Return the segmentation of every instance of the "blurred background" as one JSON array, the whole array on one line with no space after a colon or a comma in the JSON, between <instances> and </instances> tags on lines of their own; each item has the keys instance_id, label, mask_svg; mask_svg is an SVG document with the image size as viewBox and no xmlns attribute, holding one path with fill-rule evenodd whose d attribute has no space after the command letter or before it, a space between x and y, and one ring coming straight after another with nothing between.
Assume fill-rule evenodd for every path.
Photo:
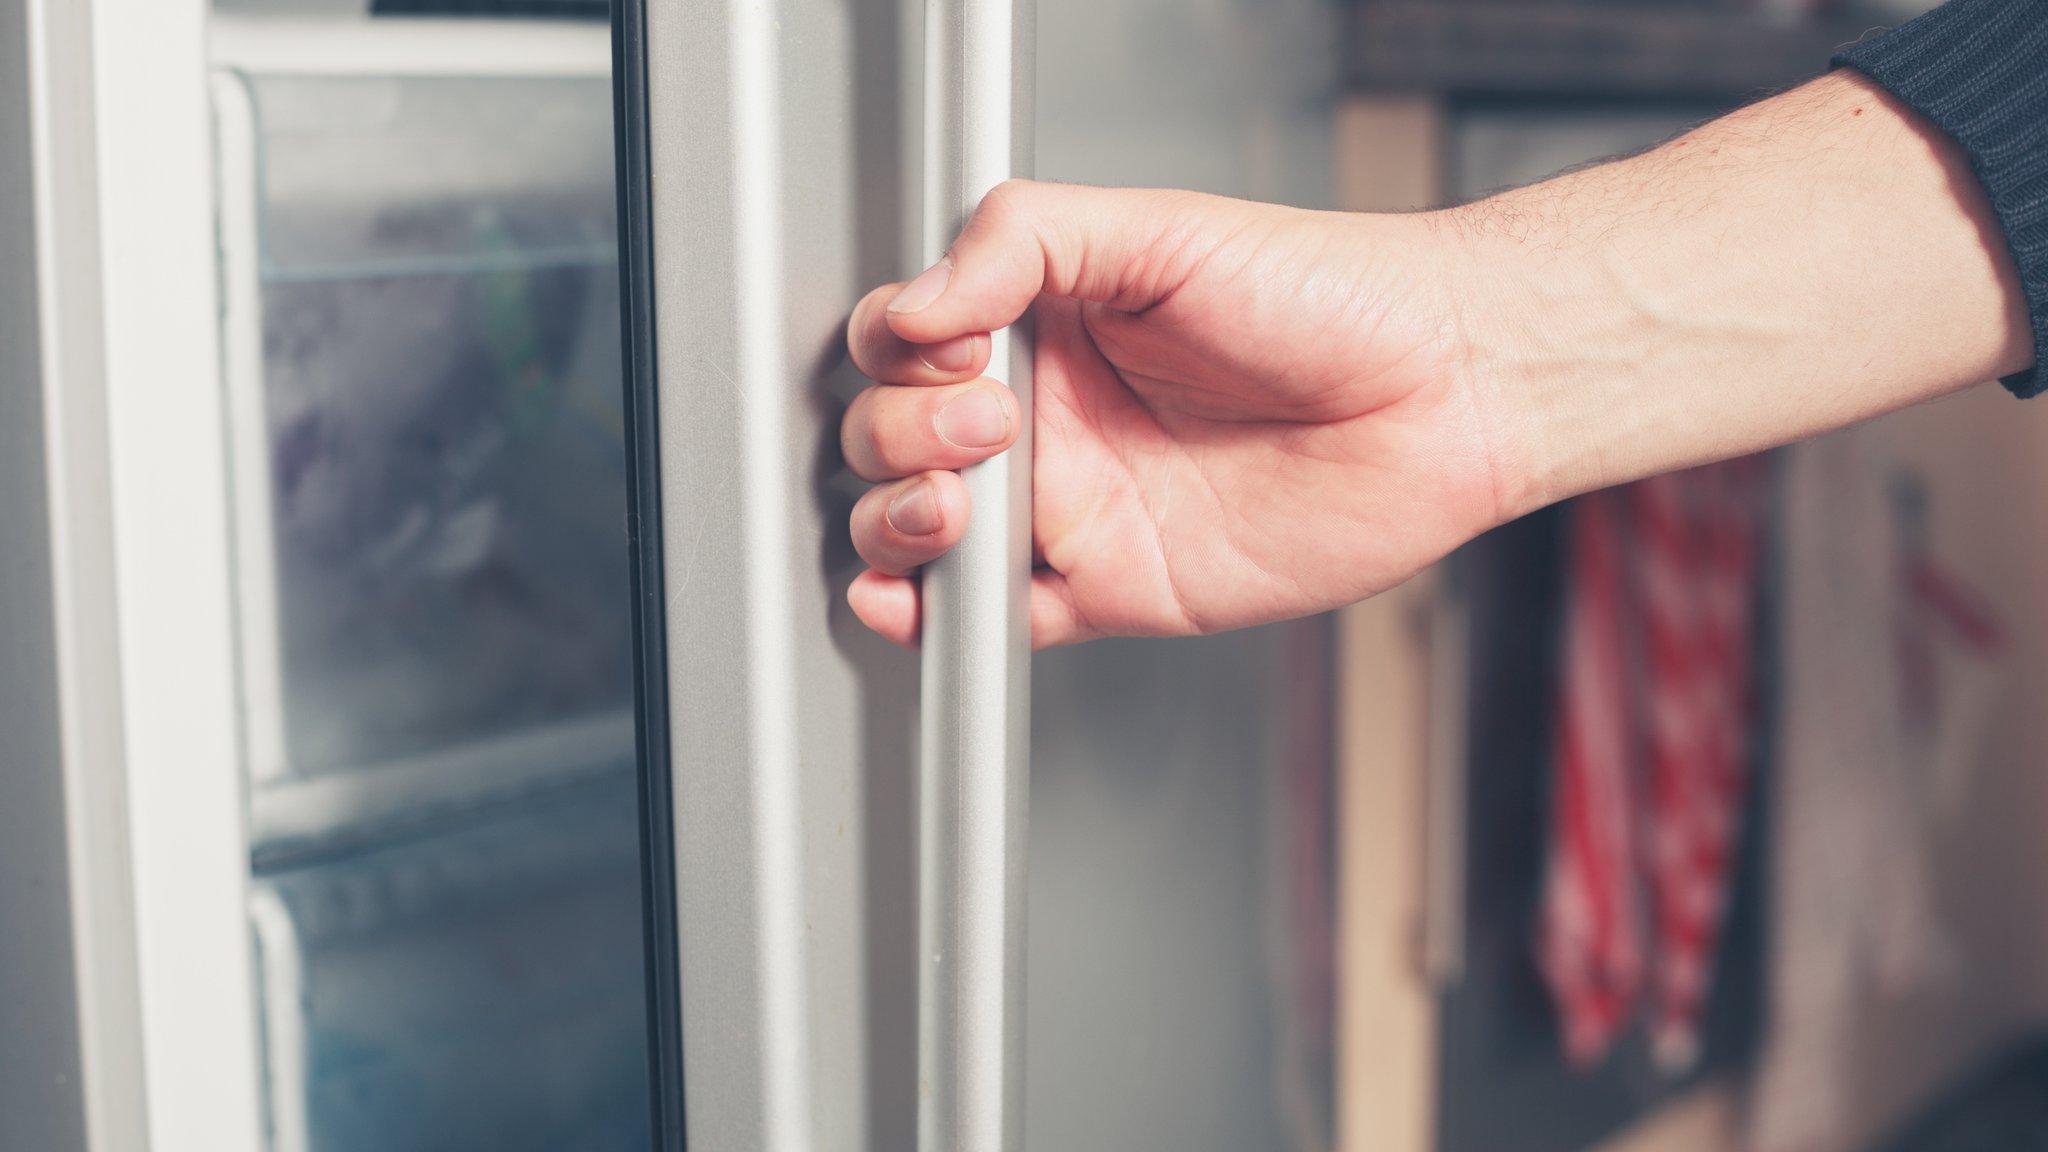
<instances>
[{"instance_id":1,"label":"blurred background","mask_svg":"<svg viewBox=\"0 0 2048 1152\"><path fill-rule=\"evenodd\" d=\"M1399 590L1330 617L1197 641L1098 643L1041 657L1036 675L1028 1026L1028 1147L1236 1152L1919 1152L2048 1147L2048 723L2035 703L2048 689L2048 412L1985 389L1793 450L1588 497L1496 531ZM646 1032L631 651L611 98L603 0L215 0L222 43L277 45L314 17L377 25L375 42L316 36L256 67L227 52L213 84L251 889L269 1137L279 1152L601 1150L647 1147ZM1833 48L1912 14L1914 4L1772 0L1039 0L1038 174L1059 180L1180 187L1345 211L1405 211L1453 203L1657 142L1734 106L1821 73ZM479 67L449 21L532 22L534 56ZM910 1147L908 1081L880 1077L869 1146ZM432 21L402 79L380 74L376 53ZM861 9L914 44L916 7ZM866 858L886 878L909 868L901 837ZM862 666L900 683L904 658L866 653ZM831 580L855 570L841 543L826 545ZM906 767L874 778L900 802Z\"/></svg>"}]
</instances>

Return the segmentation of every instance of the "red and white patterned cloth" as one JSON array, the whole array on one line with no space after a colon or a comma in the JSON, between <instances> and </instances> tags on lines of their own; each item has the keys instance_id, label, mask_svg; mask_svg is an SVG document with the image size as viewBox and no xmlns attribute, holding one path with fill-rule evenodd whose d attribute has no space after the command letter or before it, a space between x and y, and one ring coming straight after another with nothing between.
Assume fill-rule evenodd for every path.
<instances>
[{"instance_id":1,"label":"red and white patterned cloth","mask_svg":"<svg viewBox=\"0 0 2048 1152\"><path fill-rule=\"evenodd\" d=\"M1766 509L1767 464L1753 457L1663 476L1581 498L1572 508L1548 862L1538 945L1539 965L1558 1009L1567 1058L1581 1067L1600 1061L1647 1000L1649 1033L1660 1064L1679 1070L1694 1062L1724 919L1746 793L1755 720L1753 643Z\"/></svg>"}]
</instances>

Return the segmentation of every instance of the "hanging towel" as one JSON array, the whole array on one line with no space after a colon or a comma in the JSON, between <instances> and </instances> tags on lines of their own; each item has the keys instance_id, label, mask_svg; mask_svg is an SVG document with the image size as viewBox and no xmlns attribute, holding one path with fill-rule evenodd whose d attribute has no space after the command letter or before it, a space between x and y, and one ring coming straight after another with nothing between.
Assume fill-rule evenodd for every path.
<instances>
[{"instance_id":1,"label":"hanging towel","mask_svg":"<svg viewBox=\"0 0 2048 1152\"><path fill-rule=\"evenodd\" d=\"M1760 538L1765 509L1766 465L1754 457L1651 479L1633 486L1647 660L1647 842L1655 952L1654 998L1650 1027L1654 1058L1668 1072L1686 1071L1698 1060L1701 1028L1720 942L1747 793L1756 718L1753 641L1761 570Z\"/></svg>"},{"instance_id":2,"label":"hanging towel","mask_svg":"<svg viewBox=\"0 0 2048 1152\"><path fill-rule=\"evenodd\" d=\"M1762 458L1747 458L1673 474L1582 498L1572 506L1551 819L1551 845L1539 927L1538 962L1557 1009L1566 1057L1580 1067L1601 1061L1647 998L1653 1051L1668 1070L1683 1071L1698 1058L1700 1029L1718 951L1747 789L1755 722L1753 645L1768 477Z\"/></svg>"},{"instance_id":3,"label":"hanging towel","mask_svg":"<svg viewBox=\"0 0 2048 1152\"><path fill-rule=\"evenodd\" d=\"M1632 767L1637 758L1628 627L1636 612L1628 603L1626 498L1611 489L1582 497L1571 507L1560 695L1555 743L1550 856L1544 883L1538 963L1557 1007L1566 1056L1575 1065L1586 1066L1604 1057L1637 1001L1643 975L1641 903L1634 834Z\"/></svg>"}]
</instances>

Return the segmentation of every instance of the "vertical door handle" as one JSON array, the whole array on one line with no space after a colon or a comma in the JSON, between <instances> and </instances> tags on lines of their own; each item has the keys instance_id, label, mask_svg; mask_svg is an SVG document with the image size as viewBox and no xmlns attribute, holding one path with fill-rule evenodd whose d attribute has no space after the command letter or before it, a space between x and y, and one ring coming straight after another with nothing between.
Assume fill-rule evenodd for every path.
<instances>
[{"instance_id":1,"label":"vertical door handle","mask_svg":"<svg viewBox=\"0 0 2048 1152\"><path fill-rule=\"evenodd\" d=\"M1023 433L1004 455L964 470L972 511L971 527L956 549L924 570L920 818L919 1145L922 1152L1021 1152L1023 944L1028 787L1030 646L1027 608L1031 565L1031 344L1026 323L994 334L989 374L1013 387L1021 406ZM985 193L1009 177L1029 175L1032 154L1034 28L1030 0L926 0L924 222L926 256L936 262Z\"/></svg>"}]
</instances>

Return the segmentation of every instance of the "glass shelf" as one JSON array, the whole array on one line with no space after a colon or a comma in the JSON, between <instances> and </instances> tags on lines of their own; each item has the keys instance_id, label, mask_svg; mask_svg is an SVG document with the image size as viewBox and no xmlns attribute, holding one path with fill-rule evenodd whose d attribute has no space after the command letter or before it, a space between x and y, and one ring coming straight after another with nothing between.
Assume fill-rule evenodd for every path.
<instances>
[{"instance_id":1,"label":"glass shelf","mask_svg":"<svg viewBox=\"0 0 2048 1152\"><path fill-rule=\"evenodd\" d=\"M520 809L543 809L571 801L584 790L634 786L635 742L633 713L624 711L503 736L457 748L362 769L282 779L252 789L249 816L253 868L261 874L305 866L372 847L420 838Z\"/></svg>"},{"instance_id":2,"label":"glass shelf","mask_svg":"<svg viewBox=\"0 0 2048 1152\"><path fill-rule=\"evenodd\" d=\"M634 794L629 778L542 810L485 821L441 835L264 875L251 896L270 1083L266 1092L274 1152L562 1152L637 1152L649 1147Z\"/></svg>"}]
</instances>

